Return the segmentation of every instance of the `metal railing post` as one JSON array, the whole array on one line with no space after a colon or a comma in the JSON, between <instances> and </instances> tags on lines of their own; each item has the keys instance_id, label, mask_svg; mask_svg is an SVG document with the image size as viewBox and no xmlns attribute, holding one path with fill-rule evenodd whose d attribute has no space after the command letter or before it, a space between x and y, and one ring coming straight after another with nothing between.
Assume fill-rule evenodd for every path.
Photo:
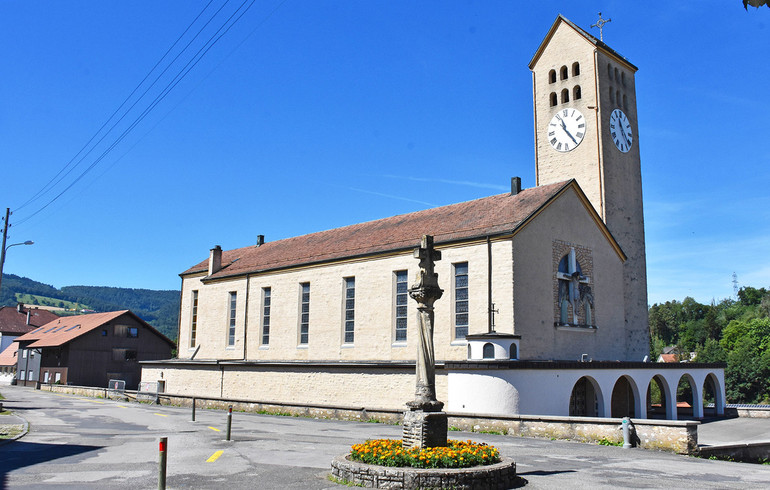
<instances>
[{"instance_id":1,"label":"metal railing post","mask_svg":"<svg viewBox=\"0 0 770 490\"><path fill-rule=\"evenodd\" d=\"M194 422L196 419L196 398L194 397L192 397L192 421Z\"/></svg>"},{"instance_id":2,"label":"metal railing post","mask_svg":"<svg viewBox=\"0 0 770 490\"><path fill-rule=\"evenodd\" d=\"M230 441L231 440L231 436L232 414L232 405L230 405L228 409L227 420L227 422L226 441Z\"/></svg>"}]
</instances>

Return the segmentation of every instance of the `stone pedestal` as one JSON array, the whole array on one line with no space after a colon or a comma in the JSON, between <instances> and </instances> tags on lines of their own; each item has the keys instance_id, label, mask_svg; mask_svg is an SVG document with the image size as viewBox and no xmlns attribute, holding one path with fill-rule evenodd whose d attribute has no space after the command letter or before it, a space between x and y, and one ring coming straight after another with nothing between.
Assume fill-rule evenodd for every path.
<instances>
[{"instance_id":1,"label":"stone pedestal","mask_svg":"<svg viewBox=\"0 0 770 490\"><path fill-rule=\"evenodd\" d=\"M447 442L448 418L446 412L428 412L421 410L409 410L404 413L403 428L403 440L402 444L405 449L433 447L445 447Z\"/></svg>"}]
</instances>

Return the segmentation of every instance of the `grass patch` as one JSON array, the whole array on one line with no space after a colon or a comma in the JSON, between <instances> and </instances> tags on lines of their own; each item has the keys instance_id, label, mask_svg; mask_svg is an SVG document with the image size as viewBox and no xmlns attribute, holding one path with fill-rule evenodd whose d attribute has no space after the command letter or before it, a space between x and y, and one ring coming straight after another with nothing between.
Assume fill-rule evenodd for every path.
<instances>
[{"instance_id":1,"label":"grass patch","mask_svg":"<svg viewBox=\"0 0 770 490\"><path fill-rule=\"evenodd\" d=\"M606 438L603 438L598 441L597 440L597 444L605 446L622 446L624 442L618 442L610 440Z\"/></svg>"},{"instance_id":2,"label":"grass patch","mask_svg":"<svg viewBox=\"0 0 770 490\"><path fill-rule=\"evenodd\" d=\"M0 440L9 439L13 438L17 436L22 433L23 429L23 425L8 425L0 428Z\"/></svg>"},{"instance_id":3,"label":"grass patch","mask_svg":"<svg viewBox=\"0 0 770 490\"><path fill-rule=\"evenodd\" d=\"M338 478L333 475L329 474L327 478L330 481L337 484L350 487L362 487L366 486L364 484L356 483L343 479Z\"/></svg>"},{"instance_id":4,"label":"grass patch","mask_svg":"<svg viewBox=\"0 0 770 490\"><path fill-rule=\"evenodd\" d=\"M461 429L455 426L449 426L448 429L448 431L461 431Z\"/></svg>"}]
</instances>

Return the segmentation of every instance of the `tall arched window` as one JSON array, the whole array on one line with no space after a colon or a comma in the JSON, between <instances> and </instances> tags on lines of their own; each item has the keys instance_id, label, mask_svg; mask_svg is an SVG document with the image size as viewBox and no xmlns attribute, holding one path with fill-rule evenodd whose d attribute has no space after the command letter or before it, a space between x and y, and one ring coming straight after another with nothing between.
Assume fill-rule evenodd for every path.
<instances>
[{"instance_id":1,"label":"tall arched window","mask_svg":"<svg viewBox=\"0 0 770 490\"><path fill-rule=\"evenodd\" d=\"M621 82L622 86L626 87L625 73L623 72L621 72Z\"/></svg>"},{"instance_id":2,"label":"tall arched window","mask_svg":"<svg viewBox=\"0 0 770 490\"><path fill-rule=\"evenodd\" d=\"M573 100L577 100L581 99L582 94L581 93L581 89L579 85L576 85L573 89Z\"/></svg>"},{"instance_id":3,"label":"tall arched window","mask_svg":"<svg viewBox=\"0 0 770 490\"><path fill-rule=\"evenodd\" d=\"M560 79L562 80L566 80L568 77L568 70L566 66L562 66L560 70Z\"/></svg>"},{"instance_id":4,"label":"tall arched window","mask_svg":"<svg viewBox=\"0 0 770 490\"><path fill-rule=\"evenodd\" d=\"M615 81L618 82L619 82L619 71L616 67L614 70Z\"/></svg>"},{"instance_id":5,"label":"tall arched window","mask_svg":"<svg viewBox=\"0 0 770 490\"><path fill-rule=\"evenodd\" d=\"M628 110L628 104L627 97L624 93L623 98L623 106L625 110Z\"/></svg>"},{"instance_id":6,"label":"tall arched window","mask_svg":"<svg viewBox=\"0 0 770 490\"><path fill-rule=\"evenodd\" d=\"M611 80L612 77L612 68L610 63L607 64L607 69L608 75Z\"/></svg>"},{"instance_id":7,"label":"tall arched window","mask_svg":"<svg viewBox=\"0 0 770 490\"><path fill-rule=\"evenodd\" d=\"M494 359L494 348L493 344L489 343L485 343L483 347L483 359Z\"/></svg>"},{"instance_id":8,"label":"tall arched window","mask_svg":"<svg viewBox=\"0 0 770 490\"><path fill-rule=\"evenodd\" d=\"M548 77L549 81L549 83L555 83L557 79L556 72L556 71L557 70L554 69L550 70Z\"/></svg>"},{"instance_id":9,"label":"tall arched window","mask_svg":"<svg viewBox=\"0 0 770 490\"><path fill-rule=\"evenodd\" d=\"M567 89L563 89L561 93L561 103L564 103L569 102L569 90Z\"/></svg>"},{"instance_id":10,"label":"tall arched window","mask_svg":"<svg viewBox=\"0 0 770 490\"><path fill-rule=\"evenodd\" d=\"M517 360L518 358L518 352L517 345L514 343L510 344L509 359L513 360Z\"/></svg>"},{"instance_id":11,"label":"tall arched window","mask_svg":"<svg viewBox=\"0 0 770 490\"><path fill-rule=\"evenodd\" d=\"M609 91L609 98L611 106L613 103L614 105L614 91L612 86L610 86Z\"/></svg>"},{"instance_id":12,"label":"tall arched window","mask_svg":"<svg viewBox=\"0 0 770 490\"><path fill-rule=\"evenodd\" d=\"M619 107L621 104L621 98L620 91L618 90L616 90L616 102Z\"/></svg>"},{"instance_id":13,"label":"tall arched window","mask_svg":"<svg viewBox=\"0 0 770 490\"><path fill-rule=\"evenodd\" d=\"M578 62L574 62L572 66L572 76L578 76L580 73L580 66Z\"/></svg>"},{"instance_id":14,"label":"tall arched window","mask_svg":"<svg viewBox=\"0 0 770 490\"><path fill-rule=\"evenodd\" d=\"M472 353L471 346L469 343L467 346L467 359L470 360L472 359Z\"/></svg>"},{"instance_id":15,"label":"tall arched window","mask_svg":"<svg viewBox=\"0 0 770 490\"><path fill-rule=\"evenodd\" d=\"M554 91L550 95L550 104L552 107L558 104L557 95Z\"/></svg>"}]
</instances>

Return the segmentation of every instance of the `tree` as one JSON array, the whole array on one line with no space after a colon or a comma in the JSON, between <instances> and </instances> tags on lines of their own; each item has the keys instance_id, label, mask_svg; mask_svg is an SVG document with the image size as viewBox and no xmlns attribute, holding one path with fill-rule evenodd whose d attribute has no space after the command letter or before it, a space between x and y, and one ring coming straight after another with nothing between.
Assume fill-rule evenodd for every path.
<instances>
[{"instance_id":1,"label":"tree","mask_svg":"<svg viewBox=\"0 0 770 490\"><path fill-rule=\"evenodd\" d=\"M743 5L746 10L748 10L748 5L758 8L763 5L768 6L769 9L770 7L770 2L769 4L767 0L743 0Z\"/></svg>"}]
</instances>

